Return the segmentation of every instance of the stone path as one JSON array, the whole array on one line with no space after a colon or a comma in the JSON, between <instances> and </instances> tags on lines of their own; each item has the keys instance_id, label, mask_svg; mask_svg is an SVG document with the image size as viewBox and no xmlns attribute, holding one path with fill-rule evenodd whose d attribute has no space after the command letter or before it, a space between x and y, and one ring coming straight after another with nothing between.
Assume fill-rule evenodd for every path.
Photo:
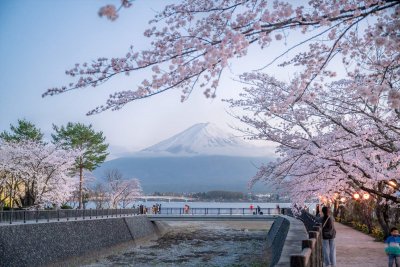
<instances>
[{"instance_id":1,"label":"stone path","mask_svg":"<svg viewBox=\"0 0 400 267\"><path fill-rule=\"evenodd\" d=\"M384 244L381 242L377 242L371 237L342 224L338 223L335 223L337 234L336 238L337 258L337 267L387 267L388 263L387 257L384 251Z\"/></svg>"}]
</instances>

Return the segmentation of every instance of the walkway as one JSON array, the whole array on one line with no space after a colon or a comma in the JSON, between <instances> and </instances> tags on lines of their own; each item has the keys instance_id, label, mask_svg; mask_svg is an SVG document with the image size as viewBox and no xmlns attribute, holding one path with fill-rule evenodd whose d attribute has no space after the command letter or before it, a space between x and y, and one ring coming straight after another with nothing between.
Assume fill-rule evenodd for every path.
<instances>
[{"instance_id":1,"label":"walkway","mask_svg":"<svg viewBox=\"0 0 400 267\"><path fill-rule=\"evenodd\" d=\"M384 251L384 244L381 242L377 242L371 237L342 224L338 223L334 223L337 231L336 241L337 255L337 267L387 267L387 257Z\"/></svg>"}]
</instances>

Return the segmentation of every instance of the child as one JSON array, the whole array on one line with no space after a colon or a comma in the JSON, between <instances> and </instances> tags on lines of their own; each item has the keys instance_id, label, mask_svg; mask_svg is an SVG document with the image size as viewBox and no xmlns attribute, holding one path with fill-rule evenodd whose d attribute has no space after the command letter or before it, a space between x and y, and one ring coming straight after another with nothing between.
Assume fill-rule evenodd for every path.
<instances>
[{"instance_id":1,"label":"child","mask_svg":"<svg viewBox=\"0 0 400 267\"><path fill-rule=\"evenodd\" d=\"M386 246L385 251L388 256L389 263L388 264L389 267L392 267L394 262L396 267L400 267L400 238L399 231L396 227L392 227L390 231L391 235L385 240Z\"/></svg>"}]
</instances>

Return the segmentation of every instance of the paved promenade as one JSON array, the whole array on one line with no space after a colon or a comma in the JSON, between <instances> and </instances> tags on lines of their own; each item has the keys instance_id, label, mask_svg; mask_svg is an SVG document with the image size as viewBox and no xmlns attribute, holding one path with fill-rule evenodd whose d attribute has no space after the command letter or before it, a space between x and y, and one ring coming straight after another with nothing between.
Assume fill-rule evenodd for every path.
<instances>
[{"instance_id":1,"label":"paved promenade","mask_svg":"<svg viewBox=\"0 0 400 267\"><path fill-rule=\"evenodd\" d=\"M387 267L388 264L387 257L384 251L384 244L381 242L375 242L373 238L367 235L353 229L352 228L339 223L334 223L337 231L336 241L337 255L337 267Z\"/></svg>"}]
</instances>

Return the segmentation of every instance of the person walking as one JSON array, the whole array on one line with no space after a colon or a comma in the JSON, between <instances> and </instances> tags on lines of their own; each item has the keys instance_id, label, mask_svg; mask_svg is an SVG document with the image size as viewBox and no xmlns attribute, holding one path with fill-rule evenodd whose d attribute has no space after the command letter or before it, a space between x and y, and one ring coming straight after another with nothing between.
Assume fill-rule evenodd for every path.
<instances>
[{"instance_id":1,"label":"person walking","mask_svg":"<svg viewBox=\"0 0 400 267\"><path fill-rule=\"evenodd\" d=\"M323 215L321 223L323 224L322 228L323 248L323 252L324 266L328 266L335 267L336 265L336 249L335 244L336 230L334 224L334 219L331 215L331 212L329 207L323 206L322 211Z\"/></svg>"},{"instance_id":2,"label":"person walking","mask_svg":"<svg viewBox=\"0 0 400 267\"><path fill-rule=\"evenodd\" d=\"M276 210L277 214L281 214L281 210L279 204L276 205Z\"/></svg>"},{"instance_id":3,"label":"person walking","mask_svg":"<svg viewBox=\"0 0 400 267\"><path fill-rule=\"evenodd\" d=\"M394 228L391 228L390 233L391 235L385 240L385 244L386 246L385 251L388 256L388 267L393 267L393 263L396 267L400 267L400 238L399 231L396 227L392 227Z\"/></svg>"},{"instance_id":4,"label":"person walking","mask_svg":"<svg viewBox=\"0 0 400 267\"><path fill-rule=\"evenodd\" d=\"M250 211L253 215L256 213L253 212L254 206L252 203L250 206Z\"/></svg>"}]
</instances>

